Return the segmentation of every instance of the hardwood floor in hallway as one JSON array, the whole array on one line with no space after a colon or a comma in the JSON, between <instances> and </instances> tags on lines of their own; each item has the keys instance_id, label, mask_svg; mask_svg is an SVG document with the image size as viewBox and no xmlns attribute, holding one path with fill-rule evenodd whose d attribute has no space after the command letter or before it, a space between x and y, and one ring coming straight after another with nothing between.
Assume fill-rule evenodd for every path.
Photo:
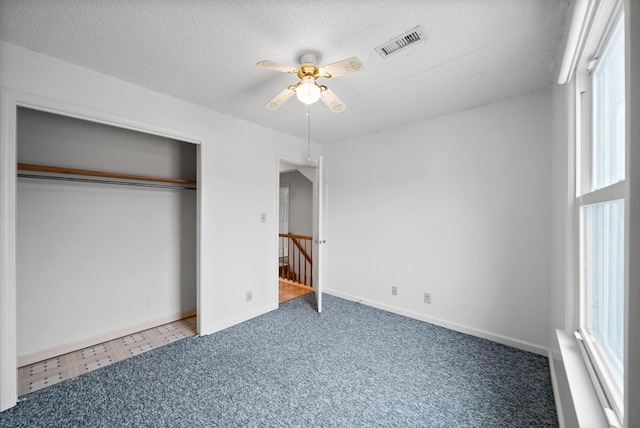
<instances>
[{"instance_id":1,"label":"hardwood floor in hallway","mask_svg":"<svg viewBox=\"0 0 640 428\"><path fill-rule=\"evenodd\" d=\"M314 290L310 287L306 286L286 280L280 279L279 282L279 303L285 302L309 293Z\"/></svg>"}]
</instances>

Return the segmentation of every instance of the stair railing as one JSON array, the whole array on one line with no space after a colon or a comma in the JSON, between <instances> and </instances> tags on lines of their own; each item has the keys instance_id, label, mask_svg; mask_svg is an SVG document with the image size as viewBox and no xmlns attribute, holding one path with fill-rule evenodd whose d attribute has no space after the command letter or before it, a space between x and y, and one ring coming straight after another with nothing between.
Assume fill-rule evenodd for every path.
<instances>
[{"instance_id":1,"label":"stair railing","mask_svg":"<svg viewBox=\"0 0 640 428\"><path fill-rule=\"evenodd\" d=\"M281 234L279 236L279 277L285 279L302 284L313 287L312 269L313 263L312 253L313 247L311 236L291 234Z\"/></svg>"}]
</instances>

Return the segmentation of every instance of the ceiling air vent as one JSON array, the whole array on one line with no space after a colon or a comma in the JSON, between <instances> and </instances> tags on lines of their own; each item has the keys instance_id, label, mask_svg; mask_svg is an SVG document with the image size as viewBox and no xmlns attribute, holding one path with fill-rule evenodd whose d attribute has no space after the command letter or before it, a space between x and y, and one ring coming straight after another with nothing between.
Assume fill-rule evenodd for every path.
<instances>
[{"instance_id":1,"label":"ceiling air vent","mask_svg":"<svg viewBox=\"0 0 640 428\"><path fill-rule=\"evenodd\" d=\"M375 48L375 51L384 59L396 53L404 50L425 40L424 31L421 26L417 26L407 32Z\"/></svg>"}]
</instances>

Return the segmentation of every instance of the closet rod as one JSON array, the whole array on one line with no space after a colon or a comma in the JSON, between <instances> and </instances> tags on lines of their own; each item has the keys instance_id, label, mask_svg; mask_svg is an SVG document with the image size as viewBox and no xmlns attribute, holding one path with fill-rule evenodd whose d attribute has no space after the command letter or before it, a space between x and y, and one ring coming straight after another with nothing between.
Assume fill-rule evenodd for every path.
<instances>
[{"instance_id":1,"label":"closet rod","mask_svg":"<svg viewBox=\"0 0 640 428\"><path fill-rule=\"evenodd\" d=\"M97 177L131 180L138 180L188 185L196 185L195 181L181 179L139 175L90 170L62 167L18 163L16 168L20 171L32 171L65 174L88 176Z\"/></svg>"},{"instance_id":2,"label":"closet rod","mask_svg":"<svg viewBox=\"0 0 640 428\"><path fill-rule=\"evenodd\" d=\"M62 181L80 182L89 183L104 184L121 185L141 187L163 188L170 189L185 189L196 190L196 187L185 185L154 183L133 182L129 181L103 180L86 178L70 177L56 176L36 174L20 173L16 174L20 178L25 178L42 179Z\"/></svg>"}]
</instances>

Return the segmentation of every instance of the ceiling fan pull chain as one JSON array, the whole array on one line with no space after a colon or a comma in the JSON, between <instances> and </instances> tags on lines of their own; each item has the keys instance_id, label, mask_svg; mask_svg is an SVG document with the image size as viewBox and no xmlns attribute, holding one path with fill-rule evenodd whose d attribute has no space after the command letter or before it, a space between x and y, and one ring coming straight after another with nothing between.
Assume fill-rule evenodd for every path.
<instances>
[{"instance_id":1,"label":"ceiling fan pull chain","mask_svg":"<svg viewBox=\"0 0 640 428\"><path fill-rule=\"evenodd\" d=\"M310 150L310 111L311 105L309 104L307 104L307 108L308 128L308 157L307 161L310 162L311 162Z\"/></svg>"}]
</instances>

